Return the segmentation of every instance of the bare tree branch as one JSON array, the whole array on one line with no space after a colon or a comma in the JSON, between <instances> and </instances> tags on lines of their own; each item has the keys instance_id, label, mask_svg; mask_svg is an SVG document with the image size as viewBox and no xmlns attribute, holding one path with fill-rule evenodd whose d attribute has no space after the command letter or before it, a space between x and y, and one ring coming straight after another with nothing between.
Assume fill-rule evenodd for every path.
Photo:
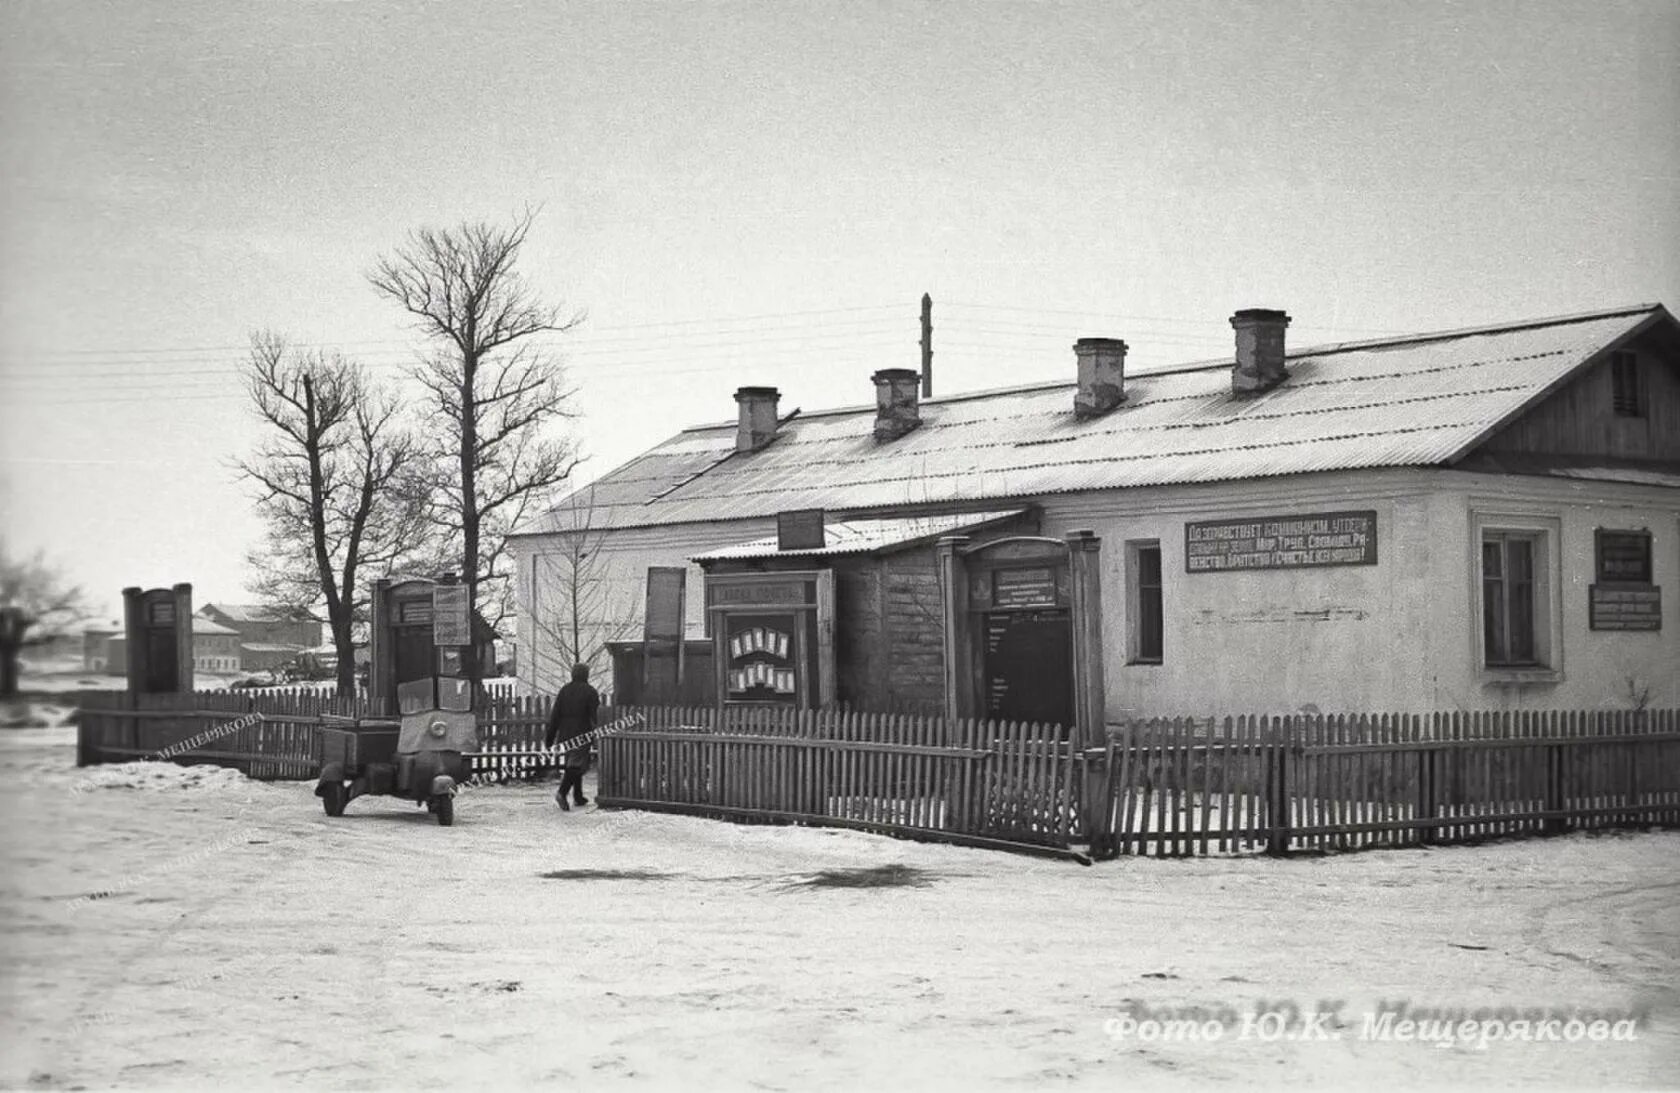
<instances>
[{"instance_id":1,"label":"bare tree branch","mask_svg":"<svg viewBox=\"0 0 1680 1093\"><path fill-rule=\"evenodd\" d=\"M512 611L512 583L501 563L506 555L506 537L532 497L544 501L567 480L575 463L571 445L551 432L569 416L559 364L539 336L565 333L583 320L544 300L519 271L519 258L535 217L529 208L509 224L465 223L444 229L424 228L412 233L406 243L378 261L367 277L374 289L407 312L431 344L429 353L413 371L413 378L427 393L438 429L418 461L432 501L422 519L445 528L458 547L458 568L475 611L500 630Z\"/></svg>"}]
</instances>

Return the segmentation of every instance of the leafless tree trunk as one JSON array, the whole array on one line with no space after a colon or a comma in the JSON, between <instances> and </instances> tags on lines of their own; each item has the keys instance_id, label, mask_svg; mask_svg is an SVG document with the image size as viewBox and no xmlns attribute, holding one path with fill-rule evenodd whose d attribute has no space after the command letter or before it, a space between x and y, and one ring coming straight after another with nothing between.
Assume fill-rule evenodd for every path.
<instances>
[{"instance_id":1,"label":"leafless tree trunk","mask_svg":"<svg viewBox=\"0 0 1680 1093\"><path fill-rule=\"evenodd\" d=\"M47 641L68 632L70 627L88 615L81 589L66 586L63 579L39 553L28 559L12 557L4 542L0 540L0 698L12 697L18 690L19 656L24 648Z\"/></svg>"},{"instance_id":2,"label":"leafless tree trunk","mask_svg":"<svg viewBox=\"0 0 1680 1093\"><path fill-rule=\"evenodd\" d=\"M339 355L295 351L277 334L255 334L245 372L254 410L270 431L253 457L237 464L241 476L257 488L257 503L266 523L267 541L250 559L261 575L252 587L270 606L325 615L337 654L337 685L341 695L355 694L354 629L367 607L365 570L384 574L424 549L428 526L410 478L419 467L418 445L398 420L396 398L372 385L361 367Z\"/></svg>"},{"instance_id":3,"label":"leafless tree trunk","mask_svg":"<svg viewBox=\"0 0 1680 1093\"><path fill-rule=\"evenodd\" d=\"M374 288L410 314L433 348L414 376L428 391L442 427L432 451L434 520L460 542L460 574L473 608L500 631L511 610L511 575L507 570L506 535L568 478L578 460L571 442L552 433L552 425L570 415L557 361L538 336L568 331L583 318L544 302L516 268L534 216L529 210L505 226L476 223L413 232L406 244L380 261L368 277Z\"/></svg>"}]
</instances>

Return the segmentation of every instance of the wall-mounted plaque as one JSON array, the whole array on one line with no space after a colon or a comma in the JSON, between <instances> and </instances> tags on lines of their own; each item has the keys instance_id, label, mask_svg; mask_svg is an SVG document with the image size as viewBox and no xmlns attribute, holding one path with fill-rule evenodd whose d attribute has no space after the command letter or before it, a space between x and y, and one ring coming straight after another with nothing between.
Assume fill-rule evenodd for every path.
<instances>
[{"instance_id":1,"label":"wall-mounted plaque","mask_svg":"<svg viewBox=\"0 0 1680 1093\"><path fill-rule=\"evenodd\" d=\"M816 549L825 548L825 514L823 508L782 512L777 515L778 551Z\"/></svg>"},{"instance_id":2,"label":"wall-mounted plaque","mask_svg":"<svg viewBox=\"0 0 1680 1093\"><path fill-rule=\"evenodd\" d=\"M1589 629L1600 631L1656 631L1661 629L1661 614L1660 586L1600 585L1596 584L1589 587Z\"/></svg>"},{"instance_id":3,"label":"wall-mounted plaque","mask_svg":"<svg viewBox=\"0 0 1680 1093\"><path fill-rule=\"evenodd\" d=\"M1186 571L1192 573L1263 569L1306 568L1378 564L1376 511L1363 510L1295 515L1285 515L1186 523Z\"/></svg>"},{"instance_id":4,"label":"wall-mounted plaque","mask_svg":"<svg viewBox=\"0 0 1680 1093\"><path fill-rule=\"evenodd\" d=\"M399 625L411 626L416 625L431 625L433 617L433 606L430 599L411 599L397 600L397 621Z\"/></svg>"},{"instance_id":5,"label":"wall-mounted plaque","mask_svg":"<svg viewBox=\"0 0 1680 1093\"><path fill-rule=\"evenodd\" d=\"M752 581L725 582L716 578L706 581L707 598L709 606L754 605L811 604L815 602L814 582L806 579L791 579L775 577L756 577Z\"/></svg>"},{"instance_id":6,"label":"wall-mounted plaque","mask_svg":"<svg viewBox=\"0 0 1680 1093\"><path fill-rule=\"evenodd\" d=\"M1650 531L1619 531L1599 528L1595 530L1596 575L1599 582L1623 582L1649 585L1652 581L1652 537Z\"/></svg>"},{"instance_id":7,"label":"wall-mounted plaque","mask_svg":"<svg viewBox=\"0 0 1680 1093\"><path fill-rule=\"evenodd\" d=\"M147 622L152 625L167 626L174 624L176 616L174 599L156 599L147 605Z\"/></svg>"},{"instance_id":8,"label":"wall-mounted plaque","mask_svg":"<svg viewBox=\"0 0 1680 1093\"><path fill-rule=\"evenodd\" d=\"M1057 567L1044 566L1040 567L1000 568L993 571L992 604L996 607L1019 607L1054 606L1058 603L1056 572Z\"/></svg>"}]
</instances>

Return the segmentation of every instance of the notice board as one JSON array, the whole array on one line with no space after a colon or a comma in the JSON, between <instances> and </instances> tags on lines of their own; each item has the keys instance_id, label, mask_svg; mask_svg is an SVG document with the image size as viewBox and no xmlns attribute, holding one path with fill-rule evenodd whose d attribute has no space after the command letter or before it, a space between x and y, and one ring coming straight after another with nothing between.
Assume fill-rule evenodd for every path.
<instances>
[{"instance_id":1,"label":"notice board","mask_svg":"<svg viewBox=\"0 0 1680 1093\"><path fill-rule=\"evenodd\" d=\"M439 646L459 646L471 644L470 609L467 586L463 584L439 584L433 588L432 603L433 644Z\"/></svg>"},{"instance_id":2,"label":"notice board","mask_svg":"<svg viewBox=\"0 0 1680 1093\"><path fill-rule=\"evenodd\" d=\"M1589 587L1589 629L1596 631L1656 631L1661 629L1662 612L1659 587L1653 585L1633 587L1595 584Z\"/></svg>"}]
</instances>

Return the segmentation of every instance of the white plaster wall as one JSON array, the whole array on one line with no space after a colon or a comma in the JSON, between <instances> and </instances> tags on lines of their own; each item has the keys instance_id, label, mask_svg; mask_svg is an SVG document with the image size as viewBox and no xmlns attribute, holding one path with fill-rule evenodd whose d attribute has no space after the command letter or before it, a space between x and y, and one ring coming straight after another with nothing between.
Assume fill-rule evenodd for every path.
<instances>
[{"instance_id":1,"label":"white plaster wall","mask_svg":"<svg viewBox=\"0 0 1680 1093\"><path fill-rule=\"evenodd\" d=\"M1046 500L1045 532L1056 536L1087 527L1102 537L1104 661L1108 718L1294 711L1310 705L1322 710L1403 708L1399 701L1423 667L1423 618L1400 588L1403 575L1418 568L1419 550L1428 539L1425 485L1409 472L1373 472L1064 496ZM1193 521L1370 508L1377 513L1378 559L1377 565L1189 574L1185 562L1185 523ZM1161 665L1128 664L1127 540L1159 540L1162 550L1164 634Z\"/></svg>"},{"instance_id":2,"label":"white plaster wall","mask_svg":"<svg viewBox=\"0 0 1680 1093\"><path fill-rule=\"evenodd\" d=\"M1652 708L1680 708L1680 490L1536 477L1446 473L1438 507L1440 531L1435 570L1441 601L1459 609L1431 648L1436 709L1631 709L1629 679L1636 690L1648 688ZM1476 510L1507 512L1559 519L1563 539L1555 578L1560 614L1561 657L1556 682L1505 683L1481 671L1478 662L1479 621L1468 614L1480 566L1468 540L1472 511ZM1653 581L1662 591L1662 629L1651 633L1589 630L1589 587L1595 580L1594 531L1598 528L1649 529L1653 534ZM1448 548L1453 530L1458 532L1459 549Z\"/></svg>"},{"instance_id":3,"label":"white plaster wall","mask_svg":"<svg viewBox=\"0 0 1680 1093\"><path fill-rule=\"evenodd\" d=\"M1391 470L1302 476L1261 481L1056 496L1045 499L1044 534L1058 536L1087 527L1102 537L1104 665L1108 717L1290 712L1311 706L1325 712L1378 712L1526 708L1628 708L1630 675L1654 707L1680 707L1680 491L1535 477L1492 476L1428 470ZM1474 609L1480 552L1471 541L1471 509L1492 508L1558 519L1562 532L1557 569L1562 677L1554 682L1503 683L1491 680L1479 666L1480 620ZM1190 521L1370 508L1378 513L1378 565L1192 574L1185 570L1184 525ZM1589 631L1587 589L1593 580L1593 530L1598 526L1653 530L1655 582L1663 589L1664 628L1655 634ZM1126 541L1158 539L1163 549L1164 652L1162 665L1127 664Z\"/></svg>"}]
</instances>

